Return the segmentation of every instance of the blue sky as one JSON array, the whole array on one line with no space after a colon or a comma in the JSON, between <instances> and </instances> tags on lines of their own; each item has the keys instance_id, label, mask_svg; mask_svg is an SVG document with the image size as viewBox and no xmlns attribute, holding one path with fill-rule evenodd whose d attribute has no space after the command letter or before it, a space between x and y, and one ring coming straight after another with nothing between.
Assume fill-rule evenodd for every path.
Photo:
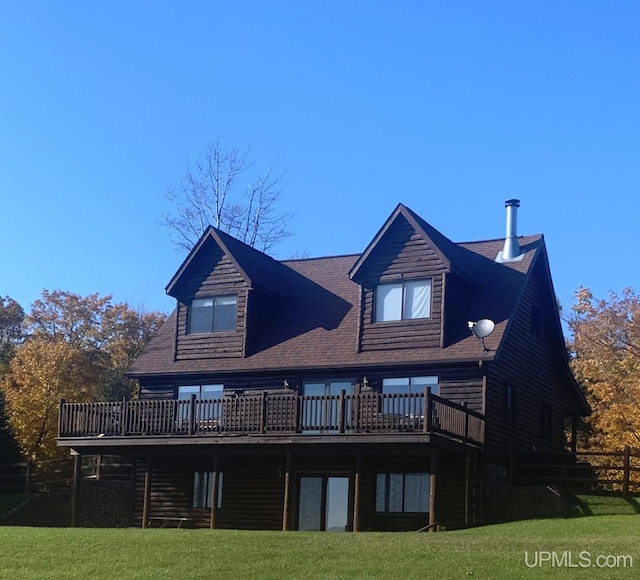
<instances>
[{"instance_id":1,"label":"blue sky","mask_svg":"<svg viewBox=\"0 0 640 580\"><path fill-rule=\"evenodd\" d=\"M38 2L26 0L0 6L0 295L10 295L27 309L43 288L106 294L144 308L170 310L173 304L163 290L184 257L173 249L166 229L156 223L168 206L166 189L183 175L186 161L200 155L208 142L219 140L224 146L249 147L259 172L274 164L290 178L280 208L296 213L291 225L295 234L276 250L276 258L354 253L362 251L399 201L406 204L455 242L504 236L505 199L520 198L519 234L545 233L556 291L566 310L578 285L588 286L599 296L630 286L640 290L640 271L635 254L640 184L640 3L630 0L602 1L340 1Z\"/></svg>"}]
</instances>

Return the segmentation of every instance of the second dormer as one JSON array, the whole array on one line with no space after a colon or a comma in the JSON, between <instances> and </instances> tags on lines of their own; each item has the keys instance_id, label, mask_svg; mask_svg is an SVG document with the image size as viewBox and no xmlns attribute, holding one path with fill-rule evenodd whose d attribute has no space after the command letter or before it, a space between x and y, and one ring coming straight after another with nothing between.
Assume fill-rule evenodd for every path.
<instances>
[{"instance_id":1,"label":"second dormer","mask_svg":"<svg viewBox=\"0 0 640 580\"><path fill-rule=\"evenodd\" d=\"M465 284L471 281L461 249L406 207L400 203L349 272L351 279L360 285L360 309L358 336L358 347L360 351L440 347L445 345L444 309L447 281Z\"/></svg>"},{"instance_id":2,"label":"second dormer","mask_svg":"<svg viewBox=\"0 0 640 580\"><path fill-rule=\"evenodd\" d=\"M252 248L219 230L209 227L188 256L167 287L166 292L177 300L174 360L185 360L245 357L249 348L252 329L261 320L258 311L268 310L269 303L277 304L281 299L276 288L272 288L280 278L279 271L283 266L268 256ZM250 321L248 314L250 310L254 311Z\"/></svg>"}]
</instances>

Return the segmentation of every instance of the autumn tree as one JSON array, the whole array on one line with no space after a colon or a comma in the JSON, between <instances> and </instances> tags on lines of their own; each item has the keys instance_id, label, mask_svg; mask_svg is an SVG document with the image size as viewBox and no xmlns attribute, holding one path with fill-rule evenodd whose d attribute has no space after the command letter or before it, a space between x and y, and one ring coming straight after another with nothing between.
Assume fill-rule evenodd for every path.
<instances>
[{"instance_id":1,"label":"autumn tree","mask_svg":"<svg viewBox=\"0 0 640 580\"><path fill-rule=\"evenodd\" d=\"M174 207L172 212L163 214L160 223L169 229L172 241L177 248L190 251L209 225L213 225L246 243L262 251L268 251L291 235L289 227L292 216L291 212L280 212L277 207L282 195L286 180L284 174L276 173L271 169L265 173L255 176L250 175L254 164L249 158L249 151L233 148L225 148L216 142L207 146L202 157L196 159L192 164L188 163L183 178L168 190L167 197Z\"/></svg>"},{"instance_id":2,"label":"autumn tree","mask_svg":"<svg viewBox=\"0 0 640 580\"><path fill-rule=\"evenodd\" d=\"M596 299L588 288L580 288L576 294L576 302L572 308L569 325L573 335L571 345L573 369L577 379L584 388L593 413L586 421L585 444L590 447L616 449L624 445L640 448L640 297L632 289L626 289L620 294L611 292L608 299Z\"/></svg>"},{"instance_id":3,"label":"autumn tree","mask_svg":"<svg viewBox=\"0 0 640 580\"><path fill-rule=\"evenodd\" d=\"M46 459L63 455L56 445L58 404L61 398L67 398L76 402L85 402L95 399L96 389L92 366L82 352L60 338L50 339L43 337L34 337L26 342L17 352L11 361L9 371L3 378L2 389L6 402L6 411L10 425L22 452L29 459Z\"/></svg>"},{"instance_id":4,"label":"autumn tree","mask_svg":"<svg viewBox=\"0 0 640 580\"><path fill-rule=\"evenodd\" d=\"M20 342L23 337L23 331L22 326L25 316L23 308L14 300L8 296L4 297L0 296L0 375L13 355L16 345Z\"/></svg>"},{"instance_id":5,"label":"autumn tree","mask_svg":"<svg viewBox=\"0 0 640 580\"><path fill-rule=\"evenodd\" d=\"M125 371L135 359L165 319L164 313L149 312L133 309L126 303L112 303L112 297L93 294L84 297L73 293L58 290L54 291L43 290L42 299L36 300L26 320L27 328L31 336L53 340L61 340L82 353L92 365L96 384L96 395L102 400L113 400L125 397L129 398L134 394L136 383L124 376Z\"/></svg>"},{"instance_id":6,"label":"autumn tree","mask_svg":"<svg viewBox=\"0 0 640 580\"><path fill-rule=\"evenodd\" d=\"M23 308L14 300L8 296L0 297L0 380L8 369L10 361L23 337L22 325L25 315ZM0 463L7 463L19 461L19 453L17 443L9 426L5 410L5 397L0 389Z\"/></svg>"},{"instance_id":7,"label":"autumn tree","mask_svg":"<svg viewBox=\"0 0 640 580\"><path fill-rule=\"evenodd\" d=\"M31 311L24 321L27 336L10 361L8 370L0 382L0 389L6 402L6 413L9 425L23 452L31 459L42 459L55 455L55 438L58 404L61 397L76 402L99 400L114 400L135 395L136 383L125 376L126 370L162 323L165 316L161 313L136 310L123 303L113 303L111 297L94 294L84 297L70 292L43 290L42 298L33 302Z\"/></svg>"}]
</instances>

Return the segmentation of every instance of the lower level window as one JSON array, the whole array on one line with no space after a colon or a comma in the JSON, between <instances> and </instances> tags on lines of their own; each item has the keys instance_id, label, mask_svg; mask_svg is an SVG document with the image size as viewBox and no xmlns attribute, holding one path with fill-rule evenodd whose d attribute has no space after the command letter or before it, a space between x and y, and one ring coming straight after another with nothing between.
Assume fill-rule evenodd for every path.
<instances>
[{"instance_id":1,"label":"lower level window","mask_svg":"<svg viewBox=\"0 0 640 580\"><path fill-rule=\"evenodd\" d=\"M192 508L211 508L213 500L213 472L194 472ZM222 503L223 477L223 472L218 472L217 508L222 508Z\"/></svg>"},{"instance_id":2,"label":"lower level window","mask_svg":"<svg viewBox=\"0 0 640 580\"><path fill-rule=\"evenodd\" d=\"M376 490L376 512L389 513L427 513L429 509L430 481L430 473L377 473Z\"/></svg>"}]
</instances>

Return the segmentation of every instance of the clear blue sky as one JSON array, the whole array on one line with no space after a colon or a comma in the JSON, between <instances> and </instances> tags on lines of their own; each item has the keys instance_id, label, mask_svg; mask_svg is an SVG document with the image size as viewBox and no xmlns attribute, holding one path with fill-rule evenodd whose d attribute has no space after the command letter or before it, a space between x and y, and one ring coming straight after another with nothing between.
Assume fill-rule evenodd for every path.
<instances>
[{"instance_id":1,"label":"clear blue sky","mask_svg":"<svg viewBox=\"0 0 640 580\"><path fill-rule=\"evenodd\" d=\"M640 202L640 6L637 1L374 1L270 1L4 2L0 8L0 295L10 295L27 309L43 288L105 294L150 309L170 310L173 304L163 290L184 257L174 250L158 218L168 207L165 191L184 174L185 162L200 154L209 140L251 149L259 170L274 164L290 176L281 209L294 211L293 236L276 250L281 259L298 252L314 256L361 252L400 200L455 242L504 236L504 199L521 198L518 233L545 233L557 295L567 310L579 285L590 287L600 296L630 286L640 290L636 237Z\"/></svg>"}]
</instances>

